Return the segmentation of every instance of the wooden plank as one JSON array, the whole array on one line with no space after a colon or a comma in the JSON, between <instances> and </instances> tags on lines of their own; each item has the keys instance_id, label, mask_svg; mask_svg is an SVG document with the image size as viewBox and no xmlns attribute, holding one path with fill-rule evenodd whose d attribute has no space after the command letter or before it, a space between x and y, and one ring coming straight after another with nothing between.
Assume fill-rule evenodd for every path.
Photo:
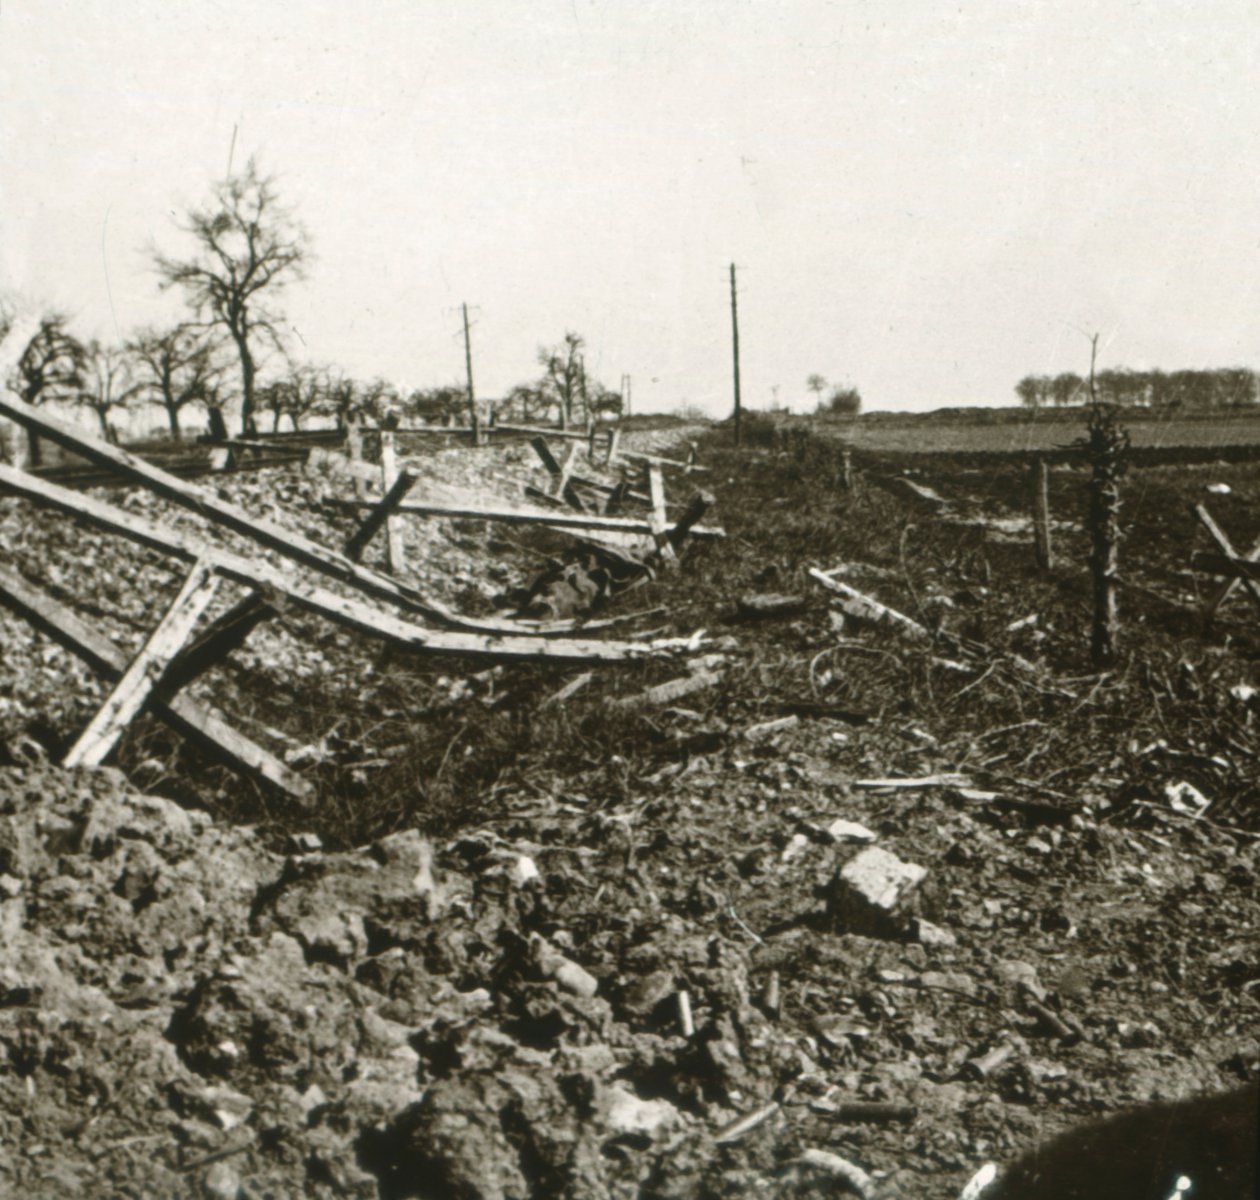
<instances>
[{"instance_id":1,"label":"wooden plank","mask_svg":"<svg viewBox=\"0 0 1260 1200\"><path fill-rule=\"evenodd\" d=\"M244 775L274 787L298 799L308 798L313 790L309 782L191 698L176 694L169 699L161 695L150 698L151 711L178 733ZM0 567L0 601L45 635L81 659L98 674L110 681L120 678L127 668L127 660L112 644L69 609L7 569Z\"/></svg>"},{"instance_id":2,"label":"wooden plank","mask_svg":"<svg viewBox=\"0 0 1260 1200\"><path fill-rule=\"evenodd\" d=\"M491 659L519 658L534 661L566 661L616 663L657 656L663 651L649 644L552 637L558 630L538 627L516 635L452 630L436 630L415 624L380 608L333 593L263 563L216 550L216 571L221 575L250 588L274 588L300 608L357 631L421 653L470 656ZM61 488L0 464L0 489L69 514L171 556L192 562L208 551L204 544L196 539L121 510L98 499ZM546 632L549 637L530 636Z\"/></svg>"},{"instance_id":3,"label":"wooden plank","mask_svg":"<svg viewBox=\"0 0 1260 1200\"><path fill-rule=\"evenodd\" d=\"M366 495L365 479L355 468L366 466L363 460L363 434L362 427L357 419L352 418L347 425L347 445L348 455L351 465L356 495L361 498Z\"/></svg>"},{"instance_id":4,"label":"wooden plank","mask_svg":"<svg viewBox=\"0 0 1260 1200\"><path fill-rule=\"evenodd\" d=\"M552 477L558 479L562 469L552 452L544 437L539 436L532 439L530 444L545 468Z\"/></svg>"},{"instance_id":5,"label":"wooden plank","mask_svg":"<svg viewBox=\"0 0 1260 1200\"><path fill-rule=\"evenodd\" d=\"M198 639L172 661L163 678L163 688L172 693L184 687L238 648L258 625L276 616L283 602L273 591L269 596L254 589L213 621Z\"/></svg>"},{"instance_id":6,"label":"wooden plank","mask_svg":"<svg viewBox=\"0 0 1260 1200\"><path fill-rule=\"evenodd\" d=\"M193 567L172 604L65 757L64 765L68 767L95 766L103 762L131 721L145 705L169 663L188 639L196 622L212 600L220 580L213 574L210 559L200 559Z\"/></svg>"},{"instance_id":7,"label":"wooden plank","mask_svg":"<svg viewBox=\"0 0 1260 1200\"><path fill-rule=\"evenodd\" d=\"M641 462L658 466L680 469L687 472L708 471L708 467L700 464L685 462L661 456L635 451L624 450L620 452L622 458L637 462Z\"/></svg>"},{"instance_id":8,"label":"wooden plank","mask_svg":"<svg viewBox=\"0 0 1260 1200\"><path fill-rule=\"evenodd\" d=\"M703 532L707 528L697 524L714 502L714 497L708 492L698 492L692 498L683 514L669 531L668 536L671 544L676 552L688 536L695 537L712 536ZM725 537L725 531L719 531L721 536Z\"/></svg>"},{"instance_id":9,"label":"wooden plank","mask_svg":"<svg viewBox=\"0 0 1260 1200\"><path fill-rule=\"evenodd\" d=\"M575 442L572 445L556 485L556 495L561 498L572 508L578 512L585 513L586 508L580 496L573 485L575 469L580 452L580 444Z\"/></svg>"},{"instance_id":10,"label":"wooden plank","mask_svg":"<svg viewBox=\"0 0 1260 1200\"><path fill-rule=\"evenodd\" d=\"M815 568L810 568L808 574L827 589L843 597L846 602L846 608L850 608L855 614L871 620L882 621L895 625L905 633L919 640L930 640L931 635L926 628L898 611L887 606L871 597Z\"/></svg>"},{"instance_id":11,"label":"wooden plank","mask_svg":"<svg viewBox=\"0 0 1260 1200\"><path fill-rule=\"evenodd\" d=\"M387 563L391 573L397 575L405 569L405 557L403 547L401 526L394 512L396 501L384 510L387 539ZM393 429L383 428L380 433L381 471L382 496L389 498L399 477L396 461L395 436Z\"/></svg>"},{"instance_id":12,"label":"wooden plank","mask_svg":"<svg viewBox=\"0 0 1260 1200\"><path fill-rule=\"evenodd\" d=\"M534 435L544 438L557 438L575 440L586 440L588 435L585 431L563 430L559 428L543 427L505 423L499 423L494 426L495 432L523 435Z\"/></svg>"},{"instance_id":13,"label":"wooden plank","mask_svg":"<svg viewBox=\"0 0 1260 1200\"><path fill-rule=\"evenodd\" d=\"M648 536L653 532L650 522L644 519L595 515L577 515L539 509L511 509L465 508L459 506L408 500L400 503L397 509L399 513L439 518L484 520L497 523L520 525L538 525L568 530L613 532ZM720 527L696 525L693 519L683 532L698 538L720 539L727 535ZM376 507L371 502L338 501L336 506L359 509ZM562 503L536 488L529 491L533 498L542 498L554 505ZM689 518L690 508L673 528L670 535Z\"/></svg>"},{"instance_id":14,"label":"wooden plank","mask_svg":"<svg viewBox=\"0 0 1260 1200\"><path fill-rule=\"evenodd\" d=\"M403 499L415 484L417 476L405 467L396 477L382 499L376 502L362 501L348 502L355 507L365 507L370 510L358 530L346 542L343 552L351 561L358 562L367 546L382 526L386 524L399 509Z\"/></svg>"},{"instance_id":15,"label":"wooden plank","mask_svg":"<svg viewBox=\"0 0 1260 1200\"><path fill-rule=\"evenodd\" d=\"M284 529L266 518L257 518L213 492L185 482L122 449L66 426L43 412L0 390L0 415L9 416L69 450L103 466L166 499L313 570L343 582L372 597L396 605L449 628L490 633L519 634L521 629L509 622L480 620L462 616L389 577L350 561L346 556ZM550 637L550 630L537 634Z\"/></svg>"},{"instance_id":16,"label":"wooden plank","mask_svg":"<svg viewBox=\"0 0 1260 1200\"><path fill-rule=\"evenodd\" d=\"M1222 554L1231 560L1242 561L1233 548L1231 542L1212 517L1204 505L1194 504L1192 510ZM1260 584L1251 579L1239 574L1243 587L1256 605L1260 608Z\"/></svg>"},{"instance_id":17,"label":"wooden plank","mask_svg":"<svg viewBox=\"0 0 1260 1200\"><path fill-rule=\"evenodd\" d=\"M652 527L652 534L661 558L667 565L677 563L677 557L673 544L669 537L667 513L663 477L660 465L654 462L648 462L647 467L648 488L652 506L649 521Z\"/></svg>"},{"instance_id":18,"label":"wooden plank","mask_svg":"<svg viewBox=\"0 0 1260 1200\"><path fill-rule=\"evenodd\" d=\"M619 447L621 432L620 427L614 427L608 431L607 443L604 463L606 468L611 466L617 456Z\"/></svg>"}]
</instances>

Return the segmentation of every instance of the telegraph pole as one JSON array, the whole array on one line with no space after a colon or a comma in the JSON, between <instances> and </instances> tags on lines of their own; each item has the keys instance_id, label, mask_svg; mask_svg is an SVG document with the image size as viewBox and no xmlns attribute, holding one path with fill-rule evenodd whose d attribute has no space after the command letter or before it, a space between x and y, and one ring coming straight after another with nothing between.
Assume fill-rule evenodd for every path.
<instances>
[{"instance_id":1,"label":"telegraph pole","mask_svg":"<svg viewBox=\"0 0 1260 1200\"><path fill-rule=\"evenodd\" d=\"M467 303L462 303L462 309L467 381L468 406L474 446L480 444L480 435L479 422L475 402L470 336Z\"/></svg>"},{"instance_id":2,"label":"telegraph pole","mask_svg":"<svg viewBox=\"0 0 1260 1200\"><path fill-rule=\"evenodd\" d=\"M742 438L741 423L742 419L741 404L740 378L739 338L737 308L736 265L732 262L730 266L730 281L733 359L734 405L734 437L736 446L741 445Z\"/></svg>"}]
</instances>

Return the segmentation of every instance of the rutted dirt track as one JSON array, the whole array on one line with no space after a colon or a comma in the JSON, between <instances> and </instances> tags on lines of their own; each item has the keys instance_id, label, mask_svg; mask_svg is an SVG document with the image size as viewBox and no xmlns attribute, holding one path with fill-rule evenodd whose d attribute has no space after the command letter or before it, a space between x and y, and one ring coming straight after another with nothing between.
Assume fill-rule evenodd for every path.
<instances>
[{"instance_id":1,"label":"rutted dirt track","mask_svg":"<svg viewBox=\"0 0 1260 1200\"><path fill-rule=\"evenodd\" d=\"M1055 477L1063 568L1036 579L1022 531L965 519L1020 516L1018 479L947 472L924 478L954 506L948 521L873 483L900 467L872 463L855 494L836 493L830 449L803 445L785 452L706 453L729 543L690 547L681 571L638 592L632 606L666 605L671 632L734 636L720 686L643 714L606 706L681 671L677 663L603 672L564 706L543 705L578 669L462 671L380 658L369 643L287 615L199 687L260 739L267 732L324 787L318 812L303 813L258 796L142 727L119 759L134 777L185 802L142 795L115 771L69 772L39 762L32 742L74 735L103 693L62 655L4 616L5 733L15 761L0 774L0 1193L42 1196L686 1197L826 1194L842 1188L837 1157L863 1170L869 1196L951 1198L984 1160L1006 1160L1048 1131L1129 1102L1223 1088L1254 1071L1260 1000L1260 817L1255 808L1249 616L1239 600L1209 637L1177 613L1193 527L1154 495L1183 500L1228 477L1220 515L1244 542L1252 495L1244 469L1147 475L1130 485L1137 651L1110 677L1083 665L1077 479ZM151 557L4 501L7 559L133 645L175 580ZM526 579L540 547L472 523L415 524L412 548L419 584L470 609ZM923 647L833 613L820 593L789 617L729 622L743 592L804 591L813 565L850 565L844 579L929 623L936 640ZM266 472L232 487L331 545L345 520L317 504L327 479ZM871 845L926 873L890 913L865 912L852 889L853 864ZM479 487L513 465L449 450L433 459L434 482ZM430 749L412 725L443 734L437 777L408 785L406 758ZM927 787L875 787L872 780L935 777ZM338 837L353 807L363 838Z\"/></svg>"}]
</instances>

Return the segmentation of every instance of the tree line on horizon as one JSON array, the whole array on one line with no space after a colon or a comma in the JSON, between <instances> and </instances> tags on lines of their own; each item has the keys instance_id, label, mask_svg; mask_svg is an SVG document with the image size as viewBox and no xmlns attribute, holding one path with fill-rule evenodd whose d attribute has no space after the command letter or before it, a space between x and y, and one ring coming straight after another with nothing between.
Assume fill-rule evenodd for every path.
<instances>
[{"instance_id":1,"label":"tree line on horizon","mask_svg":"<svg viewBox=\"0 0 1260 1200\"><path fill-rule=\"evenodd\" d=\"M1201 370L1134 370L1119 368L1098 371L1093 379L1098 402L1115 406L1160 409L1184 408L1204 410L1238 408L1256 404L1260 397L1260 376L1250 368L1235 367ZM1014 390L1021 404L1027 408L1058 407L1089 403L1089 380L1070 371L1056 375L1029 375L1018 381Z\"/></svg>"},{"instance_id":2,"label":"tree line on horizon","mask_svg":"<svg viewBox=\"0 0 1260 1200\"><path fill-rule=\"evenodd\" d=\"M354 420L412 419L427 423L453 423L470 412L469 386L459 383L403 391L385 378L356 379L334 367L293 357L279 301L288 285L304 280L311 257L310 234L280 202L274 183L251 158L244 168L212 186L208 203L188 212L178 226L189 242L183 255L169 255L152 246L149 251L161 291L176 290L187 304L187 318L165 328L145 327L114 343L76 337L67 313L46 310L10 376L0 382L28 404L64 403L94 412L104 437L117 442L116 417L146 403L162 406L173 441L182 440L182 419L189 410L203 409L214 434L226 436L226 410L237 409L243 435L258 433L261 420L269 417L274 431L287 419L296 430L307 417L331 418L339 428ZM584 337L567 330L559 344L538 347L539 378L515 386L505 398L479 404L484 419L536 421L556 417L563 426L622 414L623 397L587 375ZM8 332L15 315L0 308L0 338Z\"/></svg>"}]
</instances>

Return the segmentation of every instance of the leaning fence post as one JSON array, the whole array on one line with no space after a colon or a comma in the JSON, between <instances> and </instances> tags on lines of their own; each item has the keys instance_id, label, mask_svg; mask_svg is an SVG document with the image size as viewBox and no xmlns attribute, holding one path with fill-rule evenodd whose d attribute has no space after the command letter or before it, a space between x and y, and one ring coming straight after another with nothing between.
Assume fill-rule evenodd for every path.
<instances>
[{"instance_id":1,"label":"leaning fence post","mask_svg":"<svg viewBox=\"0 0 1260 1200\"><path fill-rule=\"evenodd\" d=\"M852 490L853 484L852 453L851 448L847 445L842 448L841 455L841 469L840 482L843 489L847 491Z\"/></svg>"},{"instance_id":2,"label":"leaning fence post","mask_svg":"<svg viewBox=\"0 0 1260 1200\"><path fill-rule=\"evenodd\" d=\"M389 496L398 478L395 450L395 435L394 428L383 425L380 431L381 457L382 496ZM401 522L397 516L391 515L386 518L386 526L388 565L392 574L399 575L405 568L405 557L402 540Z\"/></svg>"},{"instance_id":3,"label":"leaning fence post","mask_svg":"<svg viewBox=\"0 0 1260 1200\"><path fill-rule=\"evenodd\" d=\"M1098 403L1094 382L1094 364L1098 337L1094 334L1089 386L1091 399L1085 448L1092 470L1089 486L1089 519L1091 546L1089 563L1094 598L1091 640L1091 656L1095 666L1102 667L1114 663L1119 623L1117 603L1120 483L1124 468L1124 455L1129 443L1128 434L1117 425L1115 406Z\"/></svg>"},{"instance_id":4,"label":"leaning fence post","mask_svg":"<svg viewBox=\"0 0 1260 1200\"><path fill-rule=\"evenodd\" d=\"M1032 468L1032 517L1034 530L1036 561L1040 570L1047 571L1053 567L1053 558L1048 493L1048 467L1043 457L1037 456L1034 460Z\"/></svg>"}]
</instances>

